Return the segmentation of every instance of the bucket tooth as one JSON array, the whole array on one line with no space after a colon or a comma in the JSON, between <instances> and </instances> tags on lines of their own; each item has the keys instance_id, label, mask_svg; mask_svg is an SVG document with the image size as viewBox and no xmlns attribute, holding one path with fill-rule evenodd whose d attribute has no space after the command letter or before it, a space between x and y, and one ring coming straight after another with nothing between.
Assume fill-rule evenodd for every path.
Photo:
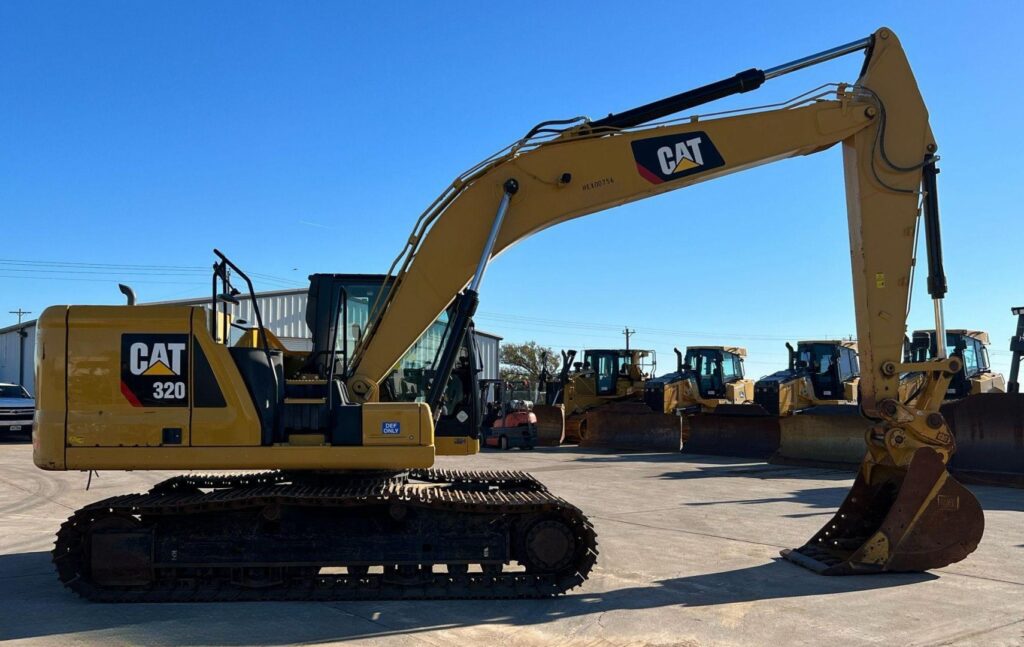
<instances>
[{"instance_id":1,"label":"bucket tooth","mask_svg":"<svg viewBox=\"0 0 1024 647\"><path fill-rule=\"evenodd\" d=\"M865 574L883 572L918 572L941 567L961 560L976 549L984 530L984 517L977 498L948 473L940 455L929 447L915 450L907 468L869 464L862 465L854 485L834 517L801 548L781 551L787 560L825 575Z\"/></svg>"}]
</instances>

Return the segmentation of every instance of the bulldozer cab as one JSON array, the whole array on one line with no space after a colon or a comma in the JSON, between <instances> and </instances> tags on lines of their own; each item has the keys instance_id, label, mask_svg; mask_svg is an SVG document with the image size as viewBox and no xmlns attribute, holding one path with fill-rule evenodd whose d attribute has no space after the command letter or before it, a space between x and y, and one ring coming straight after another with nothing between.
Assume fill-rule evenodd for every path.
<instances>
[{"instance_id":1,"label":"bulldozer cab","mask_svg":"<svg viewBox=\"0 0 1024 647\"><path fill-rule=\"evenodd\" d=\"M946 356L961 358L963 368L954 375L947 389L946 400L961 399L978 390L976 386L988 376L993 375L987 347L989 340L988 332L962 329L947 329L946 334ZM935 330L914 330L911 346L911 356L914 361L927 361L937 356L937 342ZM1001 376L997 376L996 382L1002 384Z\"/></svg>"},{"instance_id":2,"label":"bulldozer cab","mask_svg":"<svg viewBox=\"0 0 1024 647\"><path fill-rule=\"evenodd\" d=\"M585 351L582 372L593 372L595 394L600 397L619 395L620 379L630 383L641 381L654 372L654 351L646 350L623 350L591 349Z\"/></svg>"},{"instance_id":3,"label":"bulldozer cab","mask_svg":"<svg viewBox=\"0 0 1024 647\"><path fill-rule=\"evenodd\" d=\"M849 342L815 341L799 342L794 358L794 368L806 370L812 384L815 398L821 400L831 400L844 399L845 383L859 376L859 364L855 347Z\"/></svg>"},{"instance_id":4,"label":"bulldozer cab","mask_svg":"<svg viewBox=\"0 0 1024 647\"><path fill-rule=\"evenodd\" d=\"M744 366L742 357L739 353L716 347L688 347L683 364L679 367L679 371L690 370L696 378L699 393L702 398L721 398L726 396L726 385L744 378Z\"/></svg>"}]
</instances>

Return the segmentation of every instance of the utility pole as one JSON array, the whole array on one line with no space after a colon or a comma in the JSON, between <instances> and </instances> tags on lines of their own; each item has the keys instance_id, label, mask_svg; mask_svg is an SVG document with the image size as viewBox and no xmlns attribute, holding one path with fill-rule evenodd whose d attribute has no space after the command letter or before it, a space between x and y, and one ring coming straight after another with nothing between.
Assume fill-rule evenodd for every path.
<instances>
[{"instance_id":1,"label":"utility pole","mask_svg":"<svg viewBox=\"0 0 1024 647\"><path fill-rule=\"evenodd\" d=\"M623 334L625 335L626 343L626 351L630 350L629 343L631 335L635 334L636 330L630 330L628 327L624 327Z\"/></svg>"},{"instance_id":2,"label":"utility pole","mask_svg":"<svg viewBox=\"0 0 1024 647\"><path fill-rule=\"evenodd\" d=\"M15 311L9 311L9 314L14 314L18 316L18 322L19 326L22 322L23 315L31 314L31 311L25 311L20 308Z\"/></svg>"}]
</instances>

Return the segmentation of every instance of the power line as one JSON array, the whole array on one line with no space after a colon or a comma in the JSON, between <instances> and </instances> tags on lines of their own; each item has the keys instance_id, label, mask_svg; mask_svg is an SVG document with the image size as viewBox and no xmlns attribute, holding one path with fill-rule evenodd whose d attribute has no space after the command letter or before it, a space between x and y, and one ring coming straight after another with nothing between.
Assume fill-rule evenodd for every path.
<instances>
[{"instance_id":1,"label":"power line","mask_svg":"<svg viewBox=\"0 0 1024 647\"><path fill-rule=\"evenodd\" d=\"M212 270L208 267L175 265L149 265L56 261L46 261L7 259L0 259L0 271L33 274L46 274L63 276L69 274L121 277L134 276L176 276L192 278L207 274ZM306 284L302 281L259 272L248 272L251 277L266 282L275 283L283 287L296 287ZM5 278L15 278L30 279L47 277L5 275Z\"/></svg>"}]
</instances>

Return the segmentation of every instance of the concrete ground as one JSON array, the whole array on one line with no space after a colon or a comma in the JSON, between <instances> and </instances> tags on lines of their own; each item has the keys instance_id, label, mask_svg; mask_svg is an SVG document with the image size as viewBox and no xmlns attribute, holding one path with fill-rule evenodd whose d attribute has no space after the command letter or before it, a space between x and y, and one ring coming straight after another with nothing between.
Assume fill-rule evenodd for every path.
<instances>
[{"instance_id":1,"label":"concrete ground","mask_svg":"<svg viewBox=\"0 0 1024 647\"><path fill-rule=\"evenodd\" d=\"M778 549L802 544L826 521L852 482L846 472L773 466L744 460L667 454L613 454L562 448L510 453L490 452L468 459L443 459L441 466L529 470L589 515L598 531L601 556L591 579L580 589L556 600L351 603L248 603L153 605L106 605L83 602L59 586L48 558L54 531L72 509L107 496L146 489L166 473L101 473L87 493L84 473L46 473L33 467L28 444L0 444L0 640L40 644L261 645L341 642L382 645L633 645L1024 645L1024 490L973 486L986 511L986 533L980 548L964 562L926 574L825 578L778 559Z\"/></svg>"}]
</instances>

